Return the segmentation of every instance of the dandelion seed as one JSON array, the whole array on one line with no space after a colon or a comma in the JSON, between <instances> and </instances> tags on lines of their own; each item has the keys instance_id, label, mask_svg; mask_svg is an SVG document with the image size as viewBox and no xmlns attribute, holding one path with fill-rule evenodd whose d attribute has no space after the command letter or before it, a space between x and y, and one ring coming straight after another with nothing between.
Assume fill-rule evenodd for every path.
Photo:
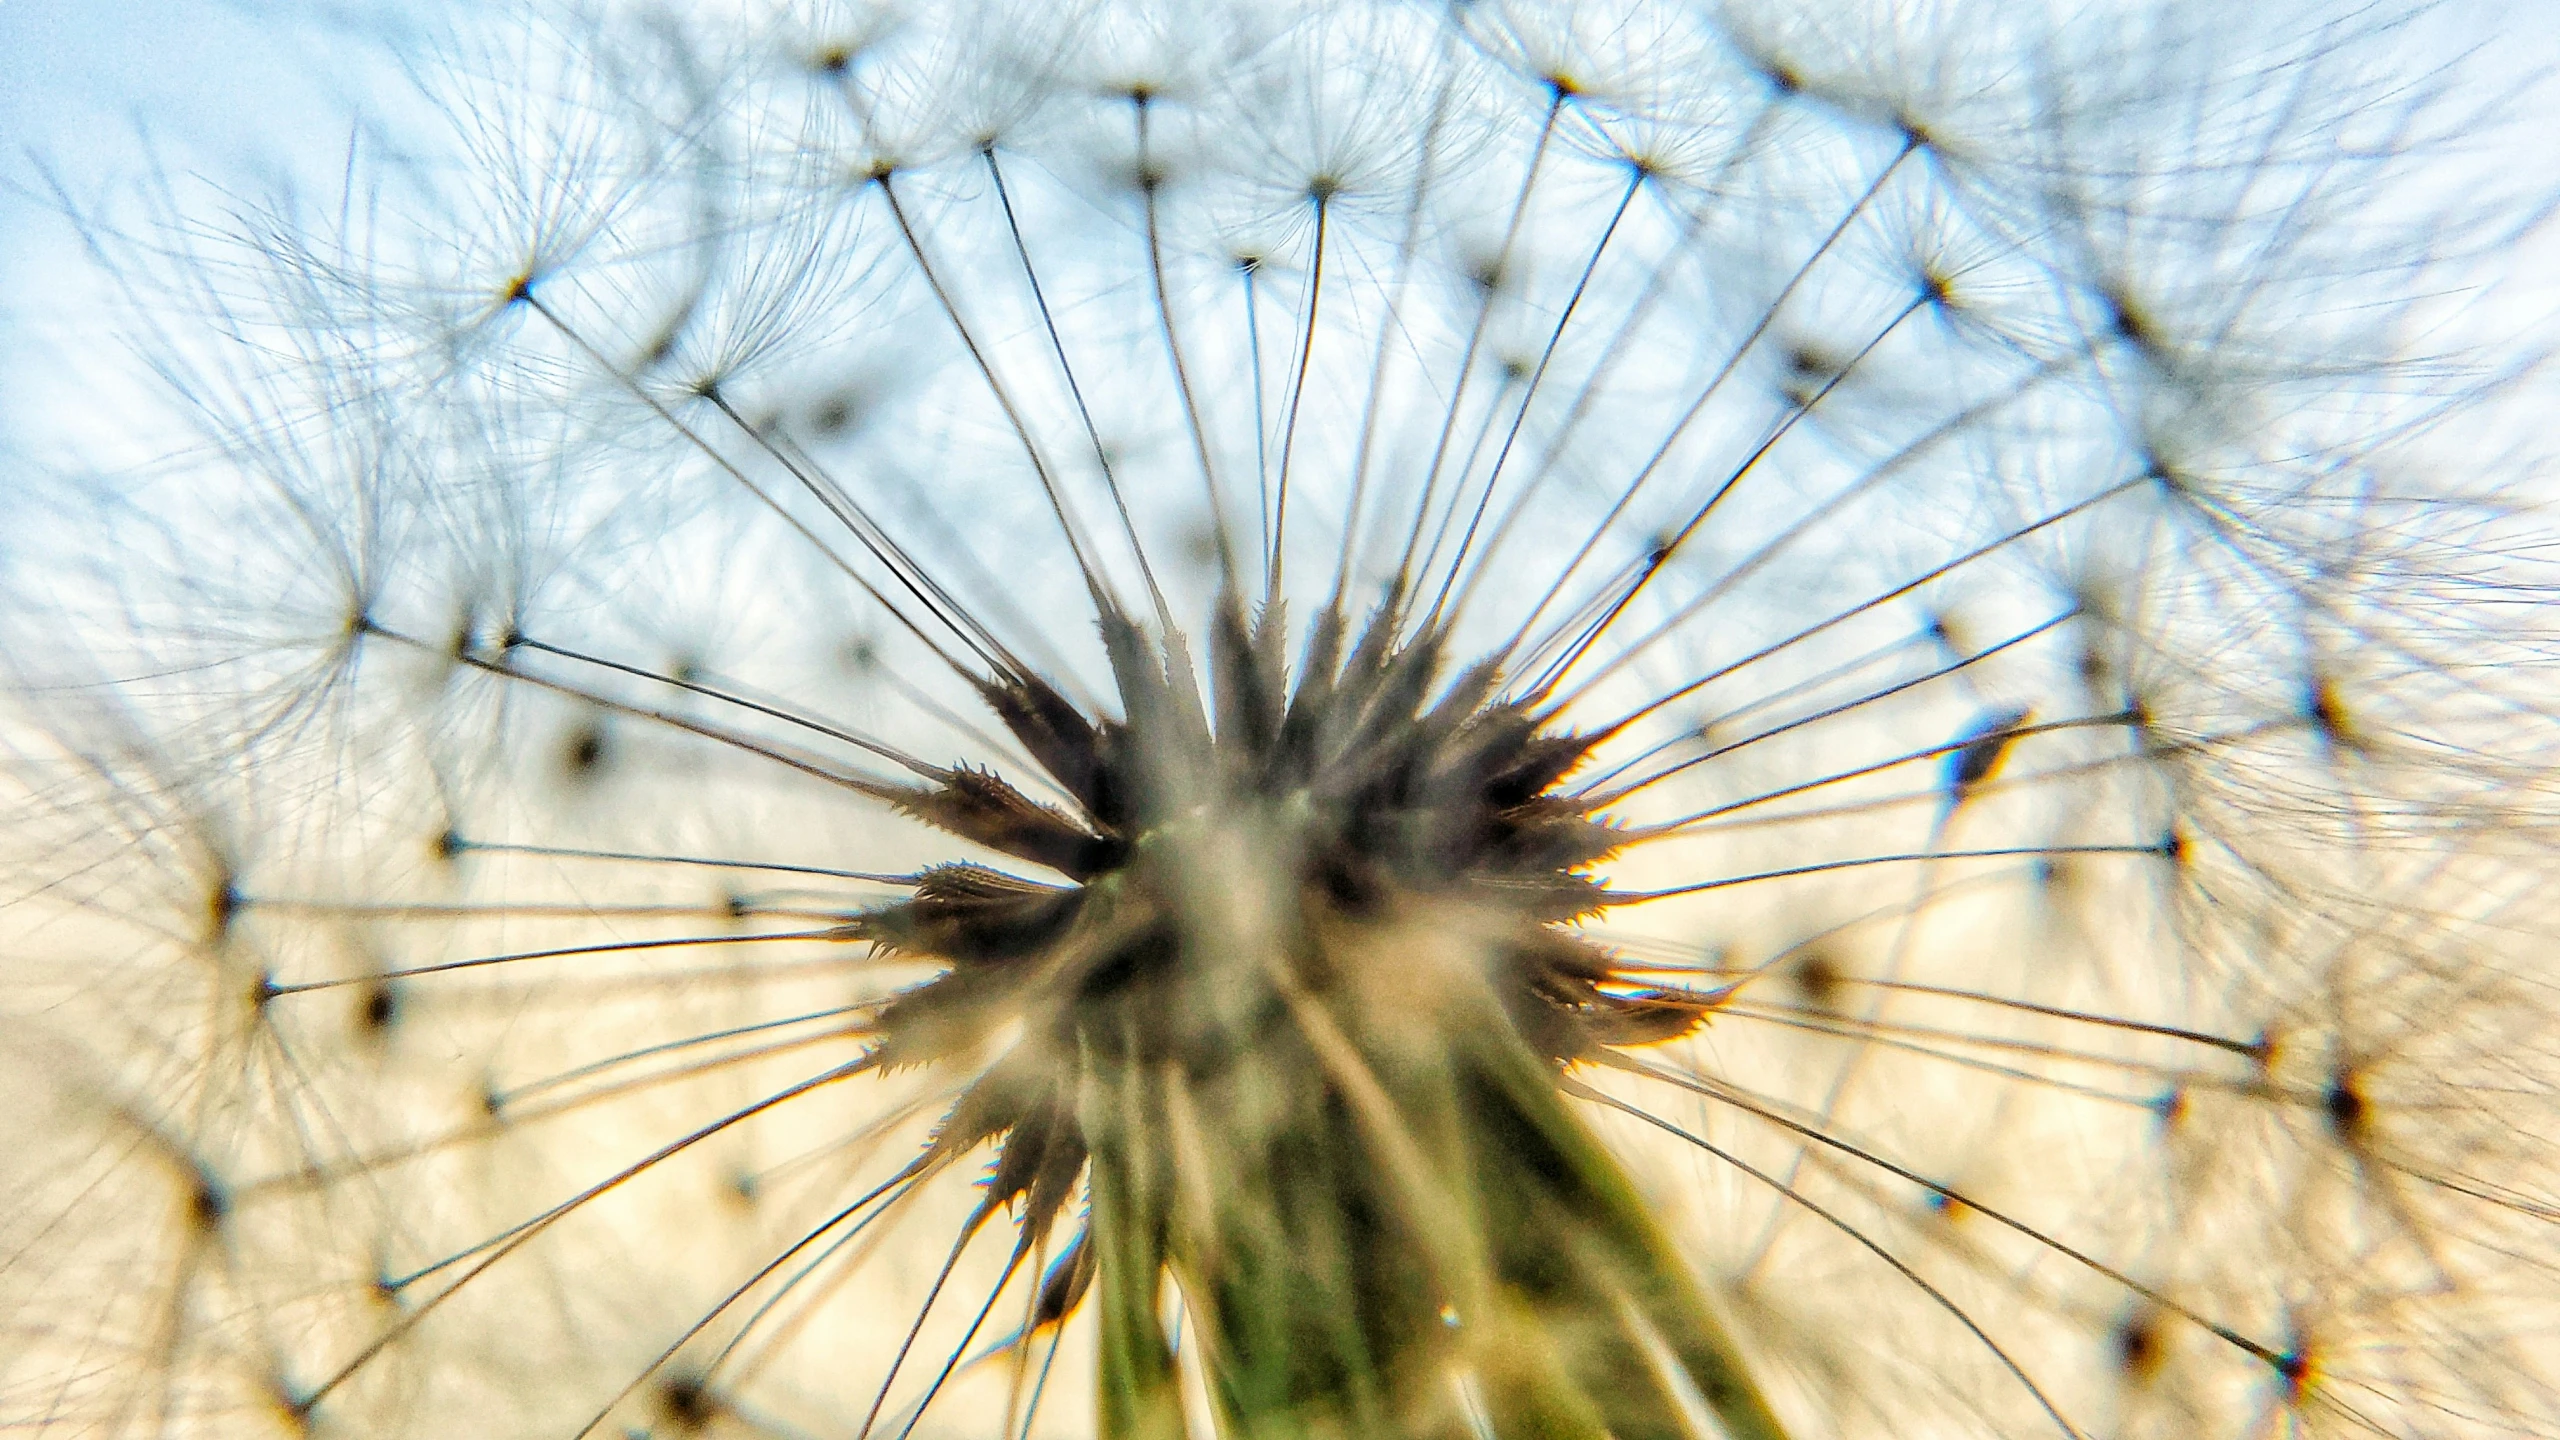
<instances>
[{"instance_id":1,"label":"dandelion seed","mask_svg":"<svg viewBox=\"0 0 2560 1440\"><path fill-rule=\"evenodd\" d=\"M486 27L406 59L429 103L362 136L329 203L184 185L69 210L126 308L144 386L81 353L97 408L47 417L7 575L9 935L0 1019L0 1425L55 1435L1622 1437L2545 1435L2560 1429L2560 1065L2551 963L2547 521L2535 443L2490 444L2535 398L2522 327L2478 296L2519 279L2540 194L2463 168L2487 81L2423 15L1606 2L1172 7L758 5L689 17L604 9Z\"/></svg>"}]
</instances>

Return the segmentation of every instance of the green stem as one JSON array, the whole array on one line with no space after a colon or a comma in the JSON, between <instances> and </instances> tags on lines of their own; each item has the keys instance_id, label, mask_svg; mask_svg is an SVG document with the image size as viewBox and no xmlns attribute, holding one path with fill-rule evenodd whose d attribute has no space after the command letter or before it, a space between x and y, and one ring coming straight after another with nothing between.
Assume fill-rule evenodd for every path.
<instances>
[{"instance_id":1,"label":"green stem","mask_svg":"<svg viewBox=\"0 0 2560 1440\"><path fill-rule=\"evenodd\" d=\"M1588 1440L1787 1440L1690 1272L1614 1159L1559 1094L1556 1074L1499 1015L1442 1015L1419 1036L1407 1016L1365 1033L1351 1021L1371 1008L1295 997L1271 1006L1259 1033L1211 1066L1165 1064L1133 1073L1108 1112L1088 1115L1102 1306L1101 1433L1109 1440L1152 1440L1180 1433L1178 1386L1155 1305L1165 1270L1181 1281L1220 1436L1241 1440L1464 1440L1483 1435Z\"/></svg>"}]
</instances>

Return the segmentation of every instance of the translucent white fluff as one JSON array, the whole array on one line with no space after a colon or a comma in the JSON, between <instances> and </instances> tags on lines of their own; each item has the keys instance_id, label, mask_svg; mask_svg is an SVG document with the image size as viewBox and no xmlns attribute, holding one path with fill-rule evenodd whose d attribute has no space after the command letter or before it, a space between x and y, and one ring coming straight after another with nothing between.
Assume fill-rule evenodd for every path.
<instances>
[{"instance_id":1,"label":"translucent white fluff","mask_svg":"<svg viewBox=\"0 0 2560 1440\"><path fill-rule=\"evenodd\" d=\"M7 896L0 1018L0 1429L59 1436L1078 1435L1114 1431L1087 1308L1040 1311L1064 1238L969 1222L992 1149L916 1169L948 1111L1032 1021L922 1061L880 1057L887 1003L958 964L880 934L929 866L1054 874L899 797L984 766L1074 827L1111 828L988 698L1026 676L1096 723L1129 719L1110 616L1216 709L1214 631L1229 601L1304 683L1325 626L1440 647L1432 684L1597 740L1548 797L1617 826L1623 845L1558 869L1600 898L1562 918L1496 886L1339 946L1381 1019L1437 1016L1517 920L1608 957L1607 1003L1685 1007L1694 1024L1552 1057L1559 1092L1623 1162L1791 1436L2542 1436L2560 1432L2560 1099L2548 437L2527 430L2518 255L2549 180L2478 161L2507 96L2443 23L2377 6L1636 3L964 4L585 8L471 31L415 62L435 128L362 127L343 193L261 201L191 182L83 219L139 365L67 354L94 407L42 418L56 453L10 476ZM1182 856L1226 931L1288 927L1304 832L1225 812L1146 830ZM1195 1300L1163 1286L1192 1433L1244 1434ZM1479 1372L1455 1364L1434 1435L1486 1430Z\"/></svg>"}]
</instances>

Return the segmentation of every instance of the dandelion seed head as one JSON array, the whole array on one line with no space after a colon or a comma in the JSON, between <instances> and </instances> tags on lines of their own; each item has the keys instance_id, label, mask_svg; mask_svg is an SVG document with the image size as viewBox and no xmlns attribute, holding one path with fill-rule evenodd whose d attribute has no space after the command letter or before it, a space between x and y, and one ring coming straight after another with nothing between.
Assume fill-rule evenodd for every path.
<instances>
[{"instance_id":1,"label":"dandelion seed head","mask_svg":"<svg viewBox=\"0 0 2560 1440\"><path fill-rule=\"evenodd\" d=\"M2552 1091L2542 477L2476 439L2528 409L2516 332L2475 297L2516 275L2523 183L2467 185L2448 142L2492 116L2421 19L2384 10L1477 2L1458 5L747 5L686 18L600 7L469 30L413 70L430 103L360 135L338 199L170 190L84 219L155 397L62 417L59 473L28 476L5 617L11 934L0 1123L0 1422L55 1434L927 1434L2534 1435L2554 1423Z\"/></svg>"}]
</instances>

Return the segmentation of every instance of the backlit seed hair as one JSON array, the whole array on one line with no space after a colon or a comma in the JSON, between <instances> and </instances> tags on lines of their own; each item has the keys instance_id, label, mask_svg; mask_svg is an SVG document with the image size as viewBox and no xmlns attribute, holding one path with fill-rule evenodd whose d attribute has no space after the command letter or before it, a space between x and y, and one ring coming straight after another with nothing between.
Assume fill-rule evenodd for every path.
<instances>
[{"instance_id":1,"label":"backlit seed hair","mask_svg":"<svg viewBox=\"0 0 2560 1440\"><path fill-rule=\"evenodd\" d=\"M66 353L93 408L25 419L6 550L8 891L0 1008L0 1428L45 1436L1476 1437L2516 1437L2560 1434L2560 1194L2549 518L2523 300L2541 196L2496 147L2524 101L2448 15L2378 6L1612 3L969 4L546 11L403 56L425 100L369 119L327 198L165 182L135 202L66 195L139 363Z\"/></svg>"}]
</instances>

